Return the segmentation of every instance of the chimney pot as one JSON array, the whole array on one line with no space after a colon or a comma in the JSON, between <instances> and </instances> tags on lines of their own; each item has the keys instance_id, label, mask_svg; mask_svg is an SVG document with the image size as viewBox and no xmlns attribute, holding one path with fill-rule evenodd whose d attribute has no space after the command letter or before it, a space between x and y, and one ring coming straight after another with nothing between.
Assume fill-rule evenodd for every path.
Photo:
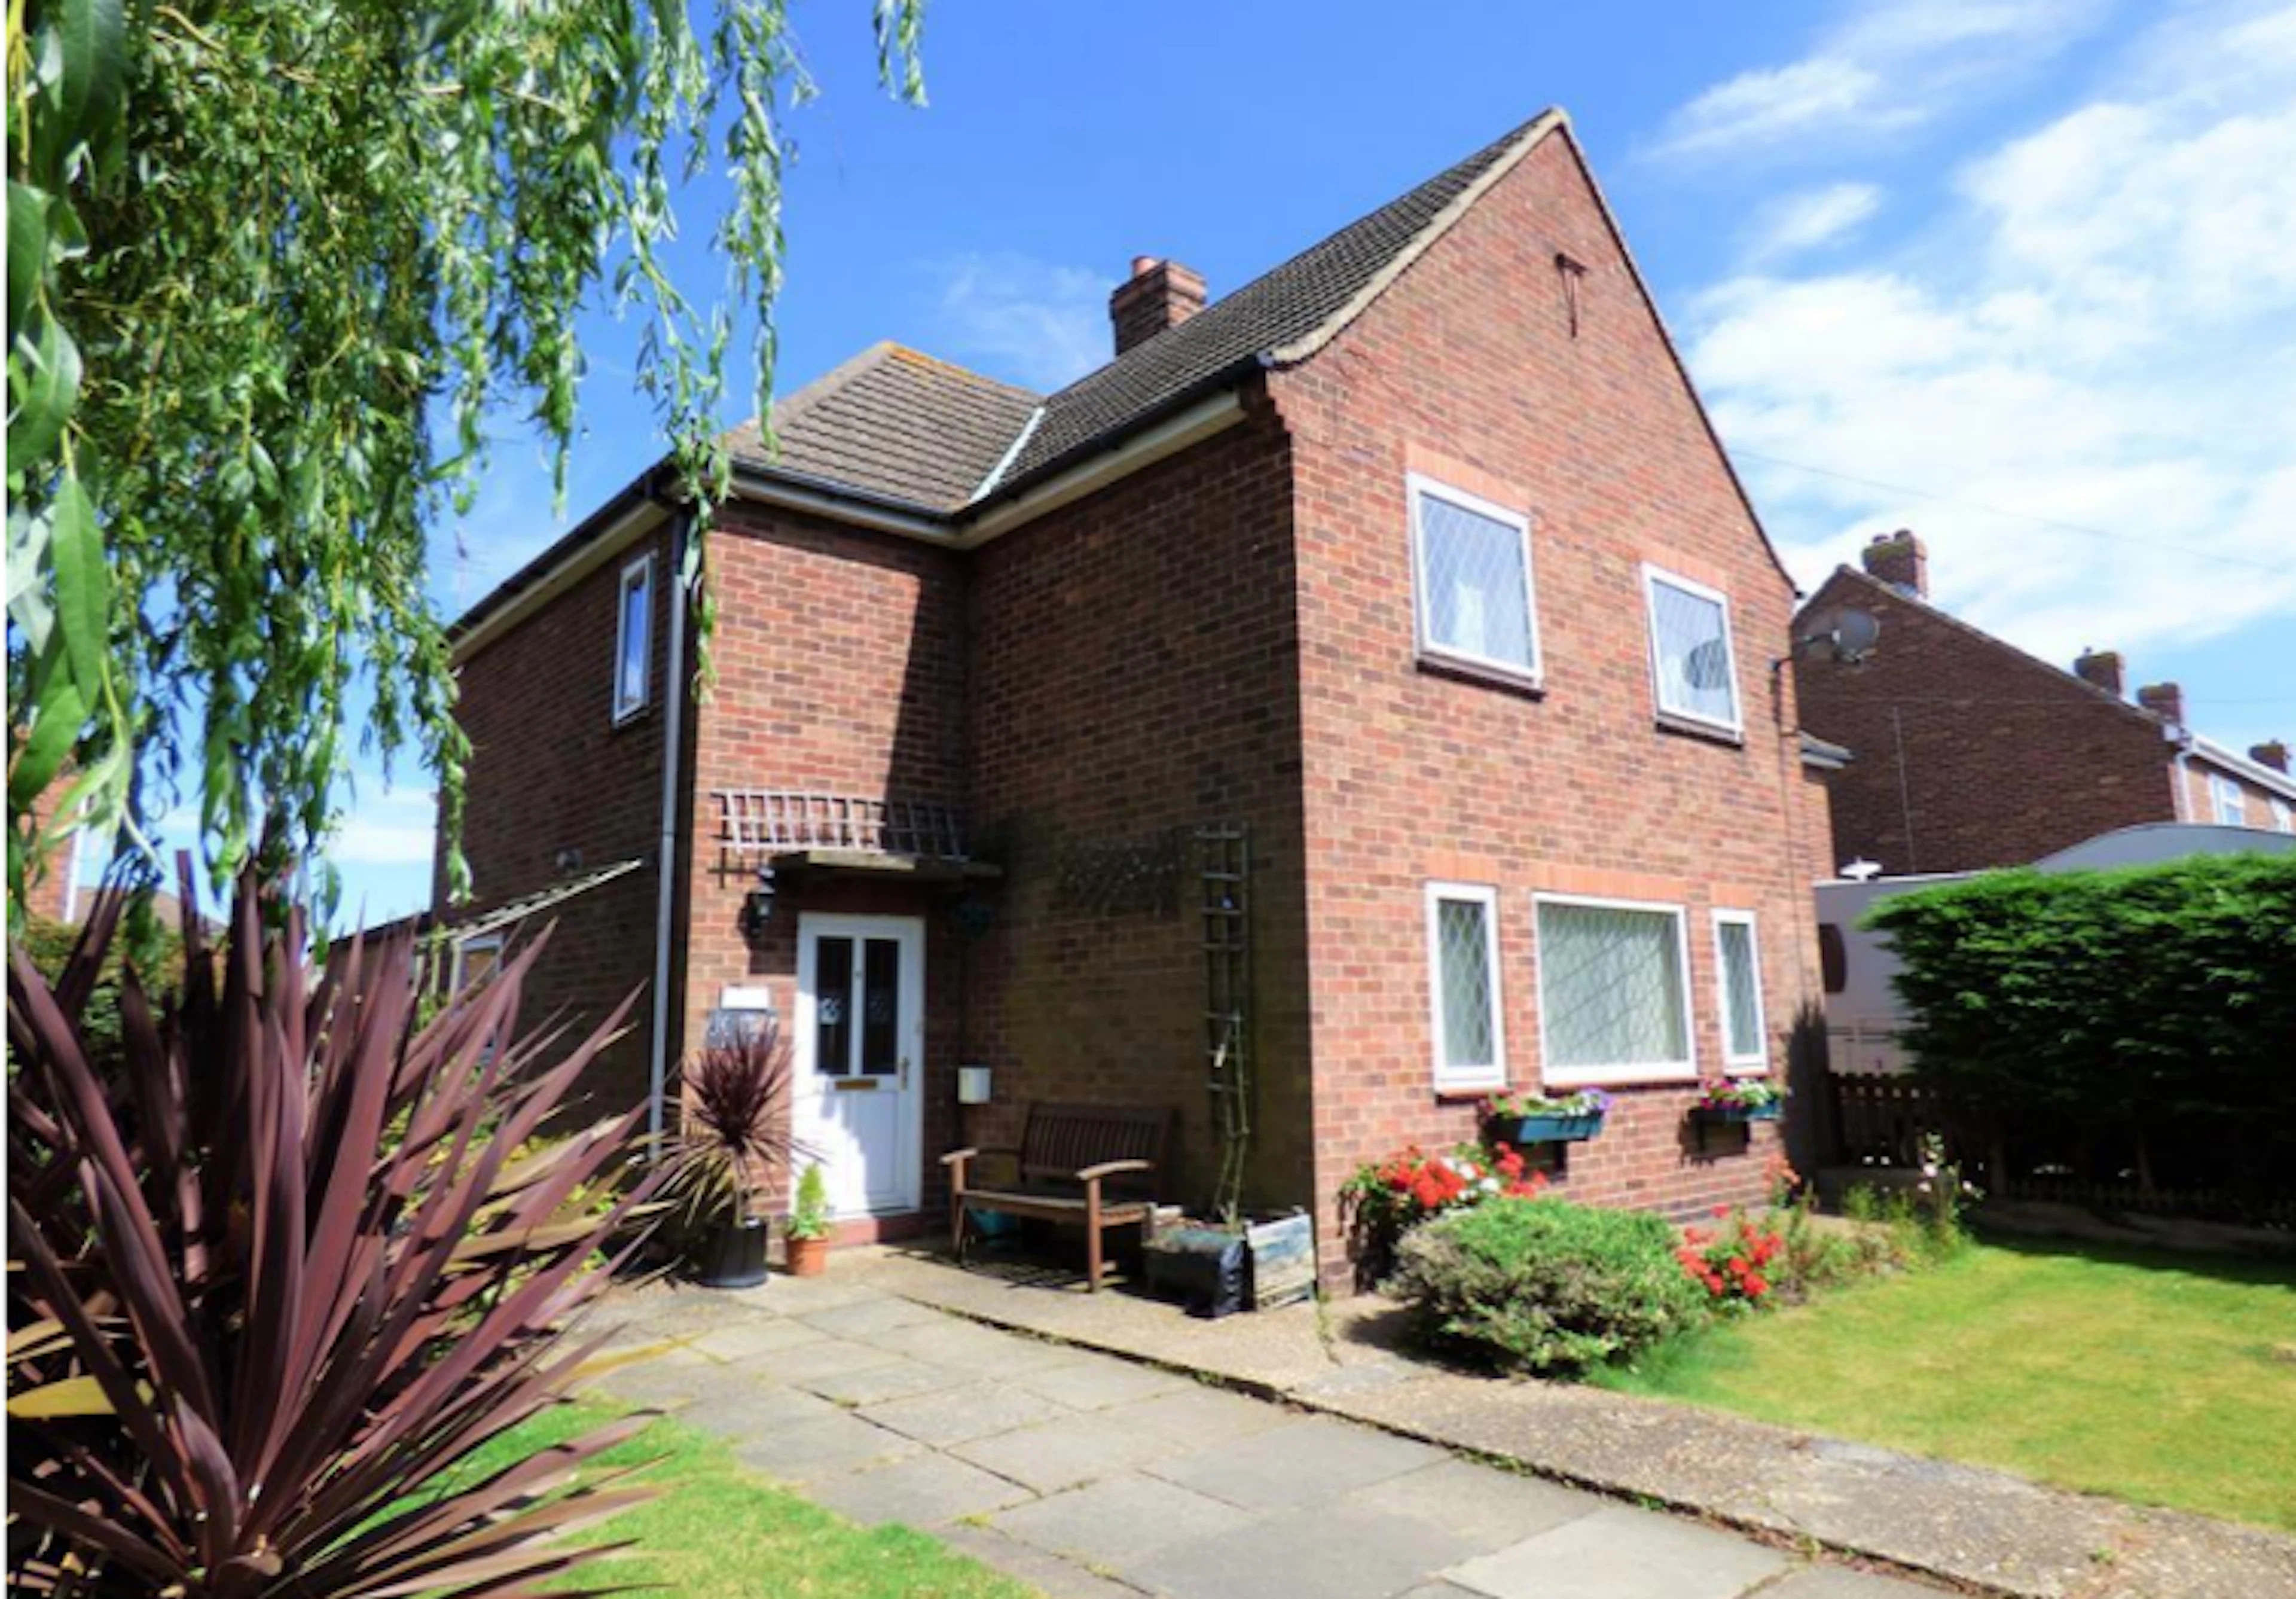
<instances>
[{"instance_id":1,"label":"chimney pot","mask_svg":"<svg viewBox=\"0 0 2296 1599\"><path fill-rule=\"evenodd\" d=\"M2119 697L2125 695L2125 662L2119 652L2086 650L2073 663L2074 672L2084 680Z\"/></svg>"},{"instance_id":2,"label":"chimney pot","mask_svg":"<svg viewBox=\"0 0 2296 1599\"><path fill-rule=\"evenodd\" d=\"M2250 758L2261 765L2284 774L2290 772L2290 747L2284 740L2276 739L2251 746Z\"/></svg>"},{"instance_id":3,"label":"chimney pot","mask_svg":"<svg viewBox=\"0 0 2296 1599\"><path fill-rule=\"evenodd\" d=\"M1922 541L1909 529L1900 529L1891 535L1877 535L1861 554L1866 573L1915 597L1928 599L1926 550Z\"/></svg>"},{"instance_id":4,"label":"chimney pot","mask_svg":"<svg viewBox=\"0 0 2296 1599\"><path fill-rule=\"evenodd\" d=\"M1135 257L1132 276L1112 292L1109 303L1117 355L1120 356L1152 337L1180 324L1201 310L1207 302L1206 283L1201 275L1182 264L1148 256Z\"/></svg>"},{"instance_id":5,"label":"chimney pot","mask_svg":"<svg viewBox=\"0 0 2296 1599\"><path fill-rule=\"evenodd\" d=\"M2137 702L2144 708L2180 728L2185 725L2184 701L2180 685L2173 682L2141 686L2136 693Z\"/></svg>"}]
</instances>

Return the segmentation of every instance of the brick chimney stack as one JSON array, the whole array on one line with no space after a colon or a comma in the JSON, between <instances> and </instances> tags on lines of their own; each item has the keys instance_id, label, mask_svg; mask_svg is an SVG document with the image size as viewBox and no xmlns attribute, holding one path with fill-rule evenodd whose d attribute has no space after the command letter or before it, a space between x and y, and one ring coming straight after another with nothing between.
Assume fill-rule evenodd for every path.
<instances>
[{"instance_id":1,"label":"brick chimney stack","mask_svg":"<svg viewBox=\"0 0 2296 1599\"><path fill-rule=\"evenodd\" d=\"M2251 758L2261 765L2284 774L2290 772L2290 747L2284 740L2276 739L2251 746L2249 752Z\"/></svg>"},{"instance_id":2,"label":"brick chimney stack","mask_svg":"<svg viewBox=\"0 0 2296 1599\"><path fill-rule=\"evenodd\" d=\"M1863 565L1869 575L1915 597L1926 600L1928 595L1925 545L1910 529L1900 529L1893 535L1876 536L1862 553Z\"/></svg>"},{"instance_id":3,"label":"brick chimney stack","mask_svg":"<svg viewBox=\"0 0 2296 1599\"><path fill-rule=\"evenodd\" d=\"M1131 277L1113 291L1109 303L1117 354L1120 356L1150 338L1180 324L1204 308L1207 302L1206 281L1194 270L1177 263L1143 255L1133 259Z\"/></svg>"},{"instance_id":4,"label":"brick chimney stack","mask_svg":"<svg viewBox=\"0 0 2296 1599\"><path fill-rule=\"evenodd\" d=\"M2086 650L2073 663L2073 671L2082 679L2118 697L2125 696L2125 662L2119 652Z\"/></svg>"},{"instance_id":5,"label":"brick chimney stack","mask_svg":"<svg viewBox=\"0 0 2296 1599\"><path fill-rule=\"evenodd\" d=\"M2170 723L2180 727L2185 725L2184 701L2180 685L2173 682L2141 686L2136 693L2138 704Z\"/></svg>"}]
</instances>

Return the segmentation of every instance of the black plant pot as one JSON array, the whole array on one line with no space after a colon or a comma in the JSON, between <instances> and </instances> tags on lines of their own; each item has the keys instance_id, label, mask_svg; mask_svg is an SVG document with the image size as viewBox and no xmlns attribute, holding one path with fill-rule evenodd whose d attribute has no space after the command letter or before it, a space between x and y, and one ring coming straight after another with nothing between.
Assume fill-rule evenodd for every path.
<instances>
[{"instance_id":1,"label":"black plant pot","mask_svg":"<svg viewBox=\"0 0 2296 1599\"><path fill-rule=\"evenodd\" d=\"M704 1286L725 1289L754 1287L767 1282L768 1227L763 1218L742 1222L726 1222L718 1225L709 1234L703 1246L700 1279Z\"/></svg>"}]
</instances>

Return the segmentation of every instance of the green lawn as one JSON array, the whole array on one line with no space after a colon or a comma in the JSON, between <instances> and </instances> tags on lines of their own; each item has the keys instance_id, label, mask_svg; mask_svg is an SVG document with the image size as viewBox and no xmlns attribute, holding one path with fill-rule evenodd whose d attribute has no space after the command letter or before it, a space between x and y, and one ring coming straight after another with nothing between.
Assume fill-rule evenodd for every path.
<instances>
[{"instance_id":1,"label":"green lawn","mask_svg":"<svg viewBox=\"0 0 2296 1599\"><path fill-rule=\"evenodd\" d=\"M1605 1386L1680 1400L1917 1453L1997 1466L2067 1487L2296 1530L2296 1267L2021 1244L1977 1247L1941 1267L1824 1295L1812 1305L1742 1319L1660 1350L1635 1371L1603 1374Z\"/></svg>"},{"instance_id":2,"label":"green lawn","mask_svg":"<svg viewBox=\"0 0 2296 1599\"><path fill-rule=\"evenodd\" d=\"M1033 1590L963 1557L924 1534L899 1527L860 1528L742 1468L722 1439L667 1417L600 1460L611 1465L661 1457L638 1479L657 1487L659 1496L611 1519L587 1536L598 1542L637 1539L637 1548L569 1574L552 1586L563 1590L646 1584L687 1595L770 1595L788 1599L1038 1599ZM474 1480L545 1444L576 1437L619 1414L612 1407L584 1403L547 1412L488 1447L458 1467L458 1480Z\"/></svg>"}]
</instances>

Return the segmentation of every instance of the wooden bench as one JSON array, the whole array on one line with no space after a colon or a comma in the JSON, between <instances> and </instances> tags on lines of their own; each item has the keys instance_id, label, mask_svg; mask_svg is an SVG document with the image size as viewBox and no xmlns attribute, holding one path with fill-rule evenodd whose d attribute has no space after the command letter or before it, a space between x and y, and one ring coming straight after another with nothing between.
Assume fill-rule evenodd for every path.
<instances>
[{"instance_id":1,"label":"wooden bench","mask_svg":"<svg viewBox=\"0 0 2296 1599\"><path fill-rule=\"evenodd\" d=\"M951 1176L952 1243L960 1264L967 1259L968 1217L974 1210L1082 1225L1086 1232L1088 1283L1093 1292L1100 1290L1103 1266L1103 1234L1111 1228L1144 1224L1153 1210L1152 1179L1166 1158L1173 1120L1170 1107L1035 1103L1029 1108L1020 1149L966 1147L941 1157ZM970 1164L986 1153L1016 1157L1019 1180L1010 1186L970 1186Z\"/></svg>"}]
</instances>

